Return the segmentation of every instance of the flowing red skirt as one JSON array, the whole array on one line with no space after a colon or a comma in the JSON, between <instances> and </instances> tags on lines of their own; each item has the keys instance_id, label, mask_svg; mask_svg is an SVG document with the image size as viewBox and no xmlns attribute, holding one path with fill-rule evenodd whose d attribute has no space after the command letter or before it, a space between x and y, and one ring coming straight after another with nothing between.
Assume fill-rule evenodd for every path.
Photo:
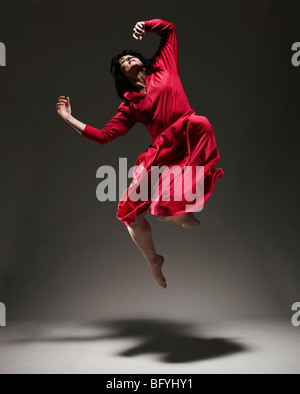
<instances>
[{"instance_id":1,"label":"flowing red skirt","mask_svg":"<svg viewBox=\"0 0 300 394\"><path fill-rule=\"evenodd\" d=\"M116 217L127 226L131 225L136 219L138 215L149 209L152 215L173 216L188 212L195 212L201 210L206 202L213 192L217 179L224 176L223 169L214 167L220 158L211 124L206 117L196 115L192 109L159 135L158 135L146 151L140 154L136 161L133 173L133 179L128 189L124 191L123 195L119 203ZM138 193L146 183L148 187L148 194L142 198L137 199ZM187 178L184 174L184 168L192 170ZM161 175L157 169L165 168ZM159 180L153 185L153 179ZM196 196L191 202L191 196ZM168 178L170 182L164 183ZM163 175L168 174L169 178ZM178 187L179 183L182 187Z\"/></svg>"}]
</instances>

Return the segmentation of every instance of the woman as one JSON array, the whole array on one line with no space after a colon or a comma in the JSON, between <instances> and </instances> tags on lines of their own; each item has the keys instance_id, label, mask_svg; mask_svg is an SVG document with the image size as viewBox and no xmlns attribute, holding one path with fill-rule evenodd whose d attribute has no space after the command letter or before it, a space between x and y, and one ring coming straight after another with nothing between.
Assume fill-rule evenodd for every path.
<instances>
[{"instance_id":1,"label":"woman","mask_svg":"<svg viewBox=\"0 0 300 394\"><path fill-rule=\"evenodd\" d=\"M138 23L133 28L133 36L136 40L141 41L146 32L154 32L161 36L160 46L151 60L145 59L140 53L133 50L127 50L111 59L111 72L114 77L118 95L123 100L118 109L116 114L101 130L83 123L71 116L70 97L60 96L57 105L57 113L69 124L83 136L101 145L127 133L137 122L145 125L151 137L152 142L148 149L139 155L135 164L133 180L129 187L124 193L119 203L117 217L126 225L133 240L144 256L156 280L163 288L167 287L166 280L161 270L164 262L164 257L157 254L153 241L151 227L145 216L148 211L159 220L181 225L187 229L197 228L201 223L194 216L195 209L191 212L187 212L186 205L186 200L178 201L164 201L160 198L134 201L130 197L131 193L146 178L141 176L140 168L145 169L148 177L153 167L165 166L181 168L185 166L202 166L204 170L204 193L203 204L211 196L217 179L224 176L223 169L214 169L214 164L218 162L220 158L216 144L213 130L207 118L195 115L195 111L191 109L181 83L178 68L178 58L176 33L174 25L161 19L155 19ZM163 192L159 188L158 197L162 196ZM191 191L193 183L187 184Z\"/></svg>"}]
</instances>

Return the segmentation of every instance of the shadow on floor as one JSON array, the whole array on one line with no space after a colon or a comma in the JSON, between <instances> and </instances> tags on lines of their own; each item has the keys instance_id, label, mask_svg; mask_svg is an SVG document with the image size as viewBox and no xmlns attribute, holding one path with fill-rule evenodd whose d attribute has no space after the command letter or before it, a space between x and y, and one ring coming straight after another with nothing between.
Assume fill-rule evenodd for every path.
<instances>
[{"instance_id":1,"label":"shadow on floor","mask_svg":"<svg viewBox=\"0 0 300 394\"><path fill-rule=\"evenodd\" d=\"M135 338L140 342L126 350L117 354L118 356L129 357L147 354L160 354L160 361L167 363L184 363L209 359L227 356L240 352L250 350L246 347L230 338L212 338L193 336L190 332L194 324L192 323L173 322L169 321L148 319L124 319L120 320L111 320L95 322L91 323L88 327L103 329L107 330L108 334L103 335L52 337L26 338L10 341L10 343L55 342L81 342L100 341L110 339Z\"/></svg>"}]
</instances>

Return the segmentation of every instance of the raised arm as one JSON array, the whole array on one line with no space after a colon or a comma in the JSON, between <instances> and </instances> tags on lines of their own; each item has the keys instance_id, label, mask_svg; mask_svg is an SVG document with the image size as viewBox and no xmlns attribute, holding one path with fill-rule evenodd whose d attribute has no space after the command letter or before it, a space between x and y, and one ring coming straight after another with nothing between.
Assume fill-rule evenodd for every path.
<instances>
[{"instance_id":1,"label":"raised arm","mask_svg":"<svg viewBox=\"0 0 300 394\"><path fill-rule=\"evenodd\" d=\"M161 38L160 46L154 56L152 62L154 66L158 66L167 71L174 73L179 74L178 59L177 37L175 27L172 23L166 21L161 19L151 19L153 20L144 21L145 25L145 32L152 32L158 34Z\"/></svg>"}]
</instances>

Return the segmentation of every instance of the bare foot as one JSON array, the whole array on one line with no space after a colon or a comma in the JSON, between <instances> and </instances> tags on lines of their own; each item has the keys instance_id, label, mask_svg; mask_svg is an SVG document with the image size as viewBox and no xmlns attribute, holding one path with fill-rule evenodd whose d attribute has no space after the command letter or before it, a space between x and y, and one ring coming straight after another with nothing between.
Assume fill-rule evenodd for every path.
<instances>
[{"instance_id":1,"label":"bare foot","mask_svg":"<svg viewBox=\"0 0 300 394\"><path fill-rule=\"evenodd\" d=\"M157 282L164 288L166 288L167 287L166 280L161 271L162 266L164 263L164 257L160 255L158 255L149 263L150 267L150 268Z\"/></svg>"},{"instance_id":2,"label":"bare foot","mask_svg":"<svg viewBox=\"0 0 300 394\"><path fill-rule=\"evenodd\" d=\"M196 218L192 212L187 214L190 216L190 219L188 223L184 224L182 224L182 228L183 227L187 229L190 229L195 228L201 225L200 224L200 223Z\"/></svg>"}]
</instances>

